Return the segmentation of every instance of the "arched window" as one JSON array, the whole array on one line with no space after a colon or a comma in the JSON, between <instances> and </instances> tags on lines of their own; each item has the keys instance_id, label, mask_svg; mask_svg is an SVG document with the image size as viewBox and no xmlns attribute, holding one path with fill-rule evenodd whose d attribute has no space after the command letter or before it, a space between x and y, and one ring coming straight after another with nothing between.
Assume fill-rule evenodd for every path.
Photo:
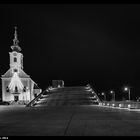
<instances>
[{"instance_id":1,"label":"arched window","mask_svg":"<svg viewBox=\"0 0 140 140\"><path fill-rule=\"evenodd\" d=\"M7 85L6 90L6 92L9 92L9 89Z\"/></svg>"},{"instance_id":2,"label":"arched window","mask_svg":"<svg viewBox=\"0 0 140 140\"><path fill-rule=\"evenodd\" d=\"M26 86L24 86L23 91L24 92L26 92Z\"/></svg>"},{"instance_id":3,"label":"arched window","mask_svg":"<svg viewBox=\"0 0 140 140\"><path fill-rule=\"evenodd\" d=\"M18 92L18 89L16 85L15 90L15 92Z\"/></svg>"},{"instance_id":4,"label":"arched window","mask_svg":"<svg viewBox=\"0 0 140 140\"><path fill-rule=\"evenodd\" d=\"M17 58L15 56L14 58L14 62L17 62Z\"/></svg>"}]
</instances>

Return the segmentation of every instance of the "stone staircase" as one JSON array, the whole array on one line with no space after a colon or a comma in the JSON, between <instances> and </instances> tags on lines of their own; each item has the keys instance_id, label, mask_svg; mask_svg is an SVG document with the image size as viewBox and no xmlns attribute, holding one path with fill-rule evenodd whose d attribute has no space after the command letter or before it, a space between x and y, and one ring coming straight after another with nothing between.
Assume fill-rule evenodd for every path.
<instances>
[{"instance_id":1,"label":"stone staircase","mask_svg":"<svg viewBox=\"0 0 140 140\"><path fill-rule=\"evenodd\" d=\"M35 100L34 104L31 106L63 106L80 105L90 105L97 104L101 101L100 100L97 95L93 90L93 89L89 87L90 88L83 86L79 86L81 87L66 87L53 89L49 90L49 94L48 92L44 92L39 98Z\"/></svg>"}]
</instances>

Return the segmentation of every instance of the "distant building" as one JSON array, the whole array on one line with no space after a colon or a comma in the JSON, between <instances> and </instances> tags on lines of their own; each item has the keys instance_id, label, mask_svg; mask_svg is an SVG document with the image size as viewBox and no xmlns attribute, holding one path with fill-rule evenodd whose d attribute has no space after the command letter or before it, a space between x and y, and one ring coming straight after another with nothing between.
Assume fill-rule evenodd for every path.
<instances>
[{"instance_id":1,"label":"distant building","mask_svg":"<svg viewBox=\"0 0 140 140\"><path fill-rule=\"evenodd\" d=\"M26 74L23 70L23 54L21 53L21 49L18 44L19 42L17 37L17 33L16 28L15 26L15 32L13 41L13 45L11 46L12 52L9 52L10 58L10 68L5 74L1 76L2 82L2 101L7 101L13 103L20 103L18 104L26 103L30 102L35 96L41 92L41 90L37 85L30 77L30 76Z\"/></svg>"},{"instance_id":2,"label":"distant building","mask_svg":"<svg viewBox=\"0 0 140 140\"><path fill-rule=\"evenodd\" d=\"M64 87L64 81L62 80L52 80L52 87L55 88Z\"/></svg>"}]
</instances>

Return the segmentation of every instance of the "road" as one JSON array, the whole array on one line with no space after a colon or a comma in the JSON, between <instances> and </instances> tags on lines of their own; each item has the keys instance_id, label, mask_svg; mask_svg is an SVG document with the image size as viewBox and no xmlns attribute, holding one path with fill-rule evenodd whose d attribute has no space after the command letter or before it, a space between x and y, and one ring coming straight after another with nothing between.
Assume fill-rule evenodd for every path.
<instances>
[{"instance_id":1,"label":"road","mask_svg":"<svg viewBox=\"0 0 140 140\"><path fill-rule=\"evenodd\" d=\"M12 106L0 106L0 135L5 136L140 136L140 112L136 111L122 110L112 108L102 107L95 105L87 104L89 105L58 105L58 103L54 106L56 101L54 98L50 100L48 105L32 107L16 106L18 105ZM56 93L56 98L57 100L57 95L61 95Z\"/></svg>"}]
</instances>

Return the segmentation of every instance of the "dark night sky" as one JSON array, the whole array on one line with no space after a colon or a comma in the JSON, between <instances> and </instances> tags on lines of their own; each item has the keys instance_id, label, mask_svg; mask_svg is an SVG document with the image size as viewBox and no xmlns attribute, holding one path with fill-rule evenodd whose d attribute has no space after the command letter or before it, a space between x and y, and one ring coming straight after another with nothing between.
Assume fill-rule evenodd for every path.
<instances>
[{"instance_id":1,"label":"dark night sky","mask_svg":"<svg viewBox=\"0 0 140 140\"><path fill-rule=\"evenodd\" d=\"M54 79L63 79L66 85L84 85L89 82L92 83L96 90L99 91L120 88L124 85L127 84L134 88L139 88L140 78L140 9L140 5L103 4L36 4L22 4L18 5L11 4L7 5L0 5L0 42L1 46L0 65L1 66L0 73L3 74L9 69L9 56L8 52L11 51L10 47L12 44L15 24L18 28L18 35L20 43L19 44L22 49L22 52L24 56L24 71L31 76L32 79L37 82L40 87L45 88Z\"/></svg>"}]
</instances>

